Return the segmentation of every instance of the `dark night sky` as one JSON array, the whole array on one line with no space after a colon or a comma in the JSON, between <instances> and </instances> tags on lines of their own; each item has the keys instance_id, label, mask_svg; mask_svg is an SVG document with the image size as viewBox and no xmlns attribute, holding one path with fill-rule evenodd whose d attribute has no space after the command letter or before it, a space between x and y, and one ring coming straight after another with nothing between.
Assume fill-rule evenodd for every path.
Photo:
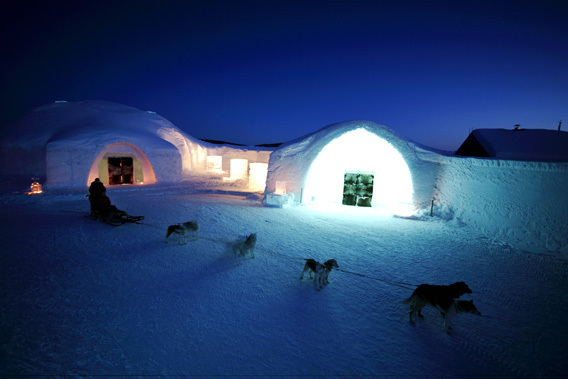
<instances>
[{"instance_id":1,"label":"dark night sky","mask_svg":"<svg viewBox=\"0 0 568 379\"><path fill-rule=\"evenodd\" d=\"M406 138L437 148L454 151L474 128L511 128L518 123L527 128L555 129L562 118L568 131L568 0L511 1L301 1L190 1L145 0L131 1L18 1L0 4L1 91L0 125L5 127L38 106L55 101L107 100L158 113L192 136L248 144L286 142L330 124L351 119L367 119L388 126Z\"/></svg>"}]
</instances>

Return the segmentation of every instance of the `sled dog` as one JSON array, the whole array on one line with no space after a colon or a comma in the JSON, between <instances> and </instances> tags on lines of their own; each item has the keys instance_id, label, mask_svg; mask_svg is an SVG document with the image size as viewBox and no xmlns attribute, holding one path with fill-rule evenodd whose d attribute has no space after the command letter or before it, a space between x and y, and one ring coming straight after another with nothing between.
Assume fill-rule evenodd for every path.
<instances>
[{"instance_id":1,"label":"sled dog","mask_svg":"<svg viewBox=\"0 0 568 379\"><path fill-rule=\"evenodd\" d=\"M177 239L180 244L185 244L188 242L188 238L191 232L191 240L194 241L198 238L199 223L196 221L191 221L179 224L171 225L167 228L166 240L166 244L168 242L168 238L171 235L176 235Z\"/></svg>"},{"instance_id":2,"label":"sled dog","mask_svg":"<svg viewBox=\"0 0 568 379\"><path fill-rule=\"evenodd\" d=\"M472 294L471 289L463 282L458 282L447 286L445 285L436 285L422 284L416 288L413 293L404 303L410 305L409 319L412 324L414 323L412 319L413 313L416 312L421 317L423 317L421 311L424 306L429 305L439 310L444 318L444 329L448 334L451 329L449 322L450 318L459 313L469 313L482 315L476 308L472 301L457 300L462 294Z\"/></svg>"},{"instance_id":3,"label":"sled dog","mask_svg":"<svg viewBox=\"0 0 568 379\"><path fill-rule=\"evenodd\" d=\"M246 239L237 241L238 242L233 243L232 248L235 255L239 257L244 257L250 254L251 257L254 258L254 249L257 241L257 237L256 232L247 236Z\"/></svg>"},{"instance_id":4,"label":"sled dog","mask_svg":"<svg viewBox=\"0 0 568 379\"><path fill-rule=\"evenodd\" d=\"M334 267L339 268L336 259L331 259L327 260L324 264L319 263L313 259L305 259L306 261L300 279L303 279L305 273L307 272L311 280L313 272L315 275L316 286L318 286L318 289L322 289L324 284L329 284L328 276L331 271Z\"/></svg>"}]
</instances>

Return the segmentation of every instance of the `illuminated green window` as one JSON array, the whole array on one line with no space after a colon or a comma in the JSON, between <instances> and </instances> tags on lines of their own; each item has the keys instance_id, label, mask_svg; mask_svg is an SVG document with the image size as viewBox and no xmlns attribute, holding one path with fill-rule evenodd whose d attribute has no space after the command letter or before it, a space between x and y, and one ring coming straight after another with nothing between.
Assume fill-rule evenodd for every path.
<instances>
[{"instance_id":1,"label":"illuminated green window","mask_svg":"<svg viewBox=\"0 0 568 379\"><path fill-rule=\"evenodd\" d=\"M350 172L344 174L344 183L342 204L346 205L357 206L370 207L373 193L374 174Z\"/></svg>"}]
</instances>

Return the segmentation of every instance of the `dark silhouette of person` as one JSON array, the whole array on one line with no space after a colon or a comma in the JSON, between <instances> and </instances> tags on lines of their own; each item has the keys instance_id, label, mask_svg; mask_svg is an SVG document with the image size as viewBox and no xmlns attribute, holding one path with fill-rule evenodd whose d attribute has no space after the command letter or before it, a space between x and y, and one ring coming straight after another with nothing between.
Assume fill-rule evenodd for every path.
<instances>
[{"instance_id":1,"label":"dark silhouette of person","mask_svg":"<svg viewBox=\"0 0 568 379\"><path fill-rule=\"evenodd\" d=\"M96 178L91 184L89 188L89 200L91 204L91 213L92 217L96 218L100 218L105 222L108 218L112 219L116 217L121 217L127 214L126 212L119 210L116 206L112 205L110 199L106 195L106 189L102 182L101 183L99 178Z\"/></svg>"},{"instance_id":2,"label":"dark silhouette of person","mask_svg":"<svg viewBox=\"0 0 568 379\"><path fill-rule=\"evenodd\" d=\"M89 199L91 206L91 215L95 218L97 210L104 218L107 212L105 212L106 208L110 205L110 200L106 195L106 189L104 185L97 177L91 184L89 188Z\"/></svg>"},{"instance_id":3,"label":"dark silhouette of person","mask_svg":"<svg viewBox=\"0 0 568 379\"><path fill-rule=\"evenodd\" d=\"M91 184L89 188L89 192L90 196L95 198L100 197L103 195L106 195L106 189L104 185L100 180L99 178L96 178Z\"/></svg>"}]
</instances>

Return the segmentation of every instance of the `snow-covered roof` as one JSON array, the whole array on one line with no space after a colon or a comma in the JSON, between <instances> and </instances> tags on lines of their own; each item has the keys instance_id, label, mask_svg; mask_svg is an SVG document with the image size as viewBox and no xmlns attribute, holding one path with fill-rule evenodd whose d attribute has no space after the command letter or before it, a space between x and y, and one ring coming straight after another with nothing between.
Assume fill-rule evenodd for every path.
<instances>
[{"instance_id":1,"label":"snow-covered roof","mask_svg":"<svg viewBox=\"0 0 568 379\"><path fill-rule=\"evenodd\" d=\"M466 156L487 157L516 160L568 160L568 132L554 130L536 129L520 129L516 130L504 129L475 129L468 137L456 152L456 155Z\"/></svg>"},{"instance_id":2,"label":"snow-covered roof","mask_svg":"<svg viewBox=\"0 0 568 379\"><path fill-rule=\"evenodd\" d=\"M176 128L171 122L151 111L144 111L124 105L110 102L89 100L77 102L57 102L36 108L21 120L6 139L28 150L33 150L44 147L48 143L52 146L60 144L67 144L91 146L102 145L113 143L117 135L142 142L157 144L168 143L158 138L158 131L162 128ZM194 143L200 143L196 138Z\"/></svg>"}]
</instances>

